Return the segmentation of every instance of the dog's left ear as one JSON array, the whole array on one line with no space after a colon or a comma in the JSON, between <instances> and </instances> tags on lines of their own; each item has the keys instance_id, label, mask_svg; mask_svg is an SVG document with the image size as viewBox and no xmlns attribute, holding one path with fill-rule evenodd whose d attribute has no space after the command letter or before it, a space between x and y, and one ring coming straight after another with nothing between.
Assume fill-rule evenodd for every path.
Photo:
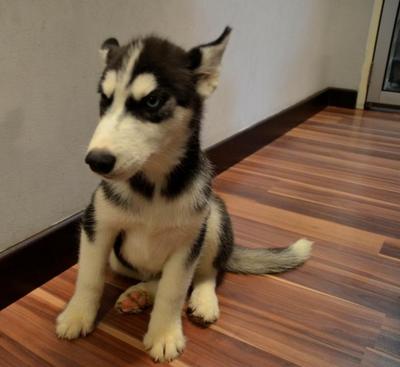
<instances>
[{"instance_id":1,"label":"dog's left ear","mask_svg":"<svg viewBox=\"0 0 400 367\"><path fill-rule=\"evenodd\" d=\"M203 98L207 98L217 87L219 79L220 67L223 55L228 42L230 33L232 29L230 27L226 27L223 33L213 42L195 47L188 52L190 67L196 75L196 87L197 91Z\"/></svg>"},{"instance_id":2,"label":"dog's left ear","mask_svg":"<svg viewBox=\"0 0 400 367\"><path fill-rule=\"evenodd\" d=\"M115 38L108 38L103 42L99 51L102 58L105 63L107 64L108 60L109 61L111 53L118 48L119 48L119 43L117 39Z\"/></svg>"}]
</instances>

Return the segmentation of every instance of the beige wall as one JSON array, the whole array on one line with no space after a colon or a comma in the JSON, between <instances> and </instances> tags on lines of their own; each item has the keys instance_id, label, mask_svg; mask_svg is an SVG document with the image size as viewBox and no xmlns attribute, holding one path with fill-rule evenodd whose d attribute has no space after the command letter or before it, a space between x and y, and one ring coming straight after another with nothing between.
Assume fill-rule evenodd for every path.
<instances>
[{"instance_id":1,"label":"beige wall","mask_svg":"<svg viewBox=\"0 0 400 367\"><path fill-rule=\"evenodd\" d=\"M359 12L360 8L369 7L370 0L355 0L351 15L345 10L340 29L332 23L336 17L341 18L342 11L332 17L336 1L346 8L344 0L117 0L110 1L89 0L0 0L0 156L2 173L0 183L0 250L5 248L76 212L84 207L97 180L84 165L83 158L86 146L97 119L97 104L96 85L101 66L97 51L101 42L108 36L118 36L121 41L127 41L132 35L156 31L187 47L212 40L229 24L235 29L226 54L220 87L208 104L204 133L204 145L209 146L287 107L324 88L331 82L336 86L356 87L354 72L358 67L360 49L356 56L346 59L348 49L357 46L352 37L346 37L341 30L350 29L363 34L369 11ZM341 34L341 40L336 40L332 29ZM332 49L341 47L344 51L337 55ZM344 59L331 61L332 56ZM343 45L350 39L351 45Z\"/></svg>"},{"instance_id":2,"label":"beige wall","mask_svg":"<svg viewBox=\"0 0 400 367\"><path fill-rule=\"evenodd\" d=\"M334 0L331 4L332 8L331 13L331 21L329 22L328 47L329 62L328 67L328 75L327 79L329 86L353 89L358 89L361 77L361 71L366 49L369 27L373 6L374 0Z\"/></svg>"}]
</instances>

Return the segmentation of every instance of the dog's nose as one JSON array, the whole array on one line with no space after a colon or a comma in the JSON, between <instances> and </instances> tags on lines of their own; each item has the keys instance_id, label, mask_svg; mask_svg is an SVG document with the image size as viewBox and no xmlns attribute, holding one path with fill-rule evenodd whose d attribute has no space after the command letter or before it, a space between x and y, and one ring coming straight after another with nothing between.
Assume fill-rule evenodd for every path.
<instances>
[{"instance_id":1,"label":"dog's nose","mask_svg":"<svg viewBox=\"0 0 400 367\"><path fill-rule=\"evenodd\" d=\"M90 167L94 172L101 174L106 174L112 171L114 167L116 159L115 156L108 152L103 150L92 150L86 155L85 161Z\"/></svg>"}]
</instances>

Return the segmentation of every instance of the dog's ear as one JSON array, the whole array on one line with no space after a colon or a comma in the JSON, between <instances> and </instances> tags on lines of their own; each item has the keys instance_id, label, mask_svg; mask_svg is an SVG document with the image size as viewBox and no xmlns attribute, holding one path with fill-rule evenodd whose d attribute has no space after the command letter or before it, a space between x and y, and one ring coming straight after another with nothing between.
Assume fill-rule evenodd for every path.
<instances>
[{"instance_id":1,"label":"dog's ear","mask_svg":"<svg viewBox=\"0 0 400 367\"><path fill-rule=\"evenodd\" d=\"M99 51L102 58L105 63L109 62L110 56L115 49L119 48L119 43L117 39L115 38L108 38L103 42Z\"/></svg>"},{"instance_id":2,"label":"dog's ear","mask_svg":"<svg viewBox=\"0 0 400 367\"><path fill-rule=\"evenodd\" d=\"M197 91L203 98L207 98L216 88L218 84L220 67L223 55L228 42L231 31L231 27L226 27L223 33L215 41L195 47L188 52L190 67L194 72L196 76L196 87Z\"/></svg>"}]
</instances>

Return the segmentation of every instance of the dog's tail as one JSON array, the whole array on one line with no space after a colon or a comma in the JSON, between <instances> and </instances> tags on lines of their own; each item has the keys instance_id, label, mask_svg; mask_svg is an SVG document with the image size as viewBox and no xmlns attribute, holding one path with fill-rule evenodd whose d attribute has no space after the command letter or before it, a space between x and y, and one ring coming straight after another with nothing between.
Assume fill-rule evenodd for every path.
<instances>
[{"instance_id":1,"label":"dog's tail","mask_svg":"<svg viewBox=\"0 0 400 367\"><path fill-rule=\"evenodd\" d=\"M312 246L312 242L306 239L300 239L289 247L283 248L274 248L270 249L264 248L249 248L236 245L233 248L233 252L225 266L225 270L236 273L257 274L278 273L297 267L306 261L310 256Z\"/></svg>"}]
</instances>

